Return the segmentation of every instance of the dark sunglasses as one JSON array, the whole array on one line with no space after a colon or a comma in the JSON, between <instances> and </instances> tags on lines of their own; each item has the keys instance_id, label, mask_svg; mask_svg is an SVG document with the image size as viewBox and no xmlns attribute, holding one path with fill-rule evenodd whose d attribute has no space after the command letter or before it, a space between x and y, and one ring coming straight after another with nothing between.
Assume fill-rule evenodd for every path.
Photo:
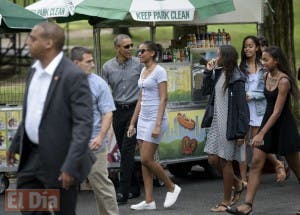
<instances>
[{"instance_id":1,"label":"dark sunglasses","mask_svg":"<svg viewBox=\"0 0 300 215\"><path fill-rule=\"evenodd\" d=\"M137 50L138 55L139 53L143 54L147 51L149 51L149 49L141 49Z\"/></svg>"},{"instance_id":2,"label":"dark sunglasses","mask_svg":"<svg viewBox=\"0 0 300 215\"><path fill-rule=\"evenodd\" d=\"M133 48L134 44L133 43L123 46L121 46L125 49Z\"/></svg>"}]
</instances>

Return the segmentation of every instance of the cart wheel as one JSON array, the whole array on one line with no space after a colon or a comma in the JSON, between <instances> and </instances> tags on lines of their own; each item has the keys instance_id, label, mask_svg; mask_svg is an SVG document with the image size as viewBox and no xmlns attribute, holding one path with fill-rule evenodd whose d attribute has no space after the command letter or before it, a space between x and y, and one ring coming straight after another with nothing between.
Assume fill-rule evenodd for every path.
<instances>
[{"instance_id":1,"label":"cart wheel","mask_svg":"<svg viewBox=\"0 0 300 215\"><path fill-rule=\"evenodd\" d=\"M9 186L9 179L3 174L1 174L0 177L0 194L3 194L5 191Z\"/></svg>"},{"instance_id":2,"label":"cart wheel","mask_svg":"<svg viewBox=\"0 0 300 215\"><path fill-rule=\"evenodd\" d=\"M191 170L192 166L192 164L188 162L186 163L182 163L170 164L167 166L170 173L176 177L186 177Z\"/></svg>"}]
</instances>

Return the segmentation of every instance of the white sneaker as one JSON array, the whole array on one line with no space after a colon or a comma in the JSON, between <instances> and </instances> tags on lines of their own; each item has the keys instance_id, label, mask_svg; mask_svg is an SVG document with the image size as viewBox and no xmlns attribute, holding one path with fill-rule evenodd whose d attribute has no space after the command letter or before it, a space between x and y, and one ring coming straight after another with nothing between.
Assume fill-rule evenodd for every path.
<instances>
[{"instance_id":1,"label":"white sneaker","mask_svg":"<svg viewBox=\"0 0 300 215\"><path fill-rule=\"evenodd\" d=\"M172 192L167 192L164 204L165 209L166 208L171 207L176 201L181 191L181 188L177 185L175 183L174 191Z\"/></svg>"},{"instance_id":2,"label":"white sneaker","mask_svg":"<svg viewBox=\"0 0 300 215\"><path fill-rule=\"evenodd\" d=\"M156 205L155 201L149 202L151 203L146 203L146 201L143 201L137 204L133 205L132 205L129 207L133 210L152 210L156 209Z\"/></svg>"}]
</instances>

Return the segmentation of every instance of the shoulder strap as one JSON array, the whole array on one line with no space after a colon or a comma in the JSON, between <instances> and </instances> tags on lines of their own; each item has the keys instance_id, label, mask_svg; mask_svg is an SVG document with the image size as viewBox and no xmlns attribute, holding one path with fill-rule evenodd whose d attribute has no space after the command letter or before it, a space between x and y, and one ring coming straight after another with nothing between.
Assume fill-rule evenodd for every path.
<instances>
[{"instance_id":1,"label":"shoulder strap","mask_svg":"<svg viewBox=\"0 0 300 215\"><path fill-rule=\"evenodd\" d=\"M279 78L277 88L279 84L279 83L281 79L286 78L290 83L290 80L288 76L283 76Z\"/></svg>"},{"instance_id":2,"label":"shoulder strap","mask_svg":"<svg viewBox=\"0 0 300 215\"><path fill-rule=\"evenodd\" d=\"M264 80L264 84L266 85L266 83L268 76L269 72L266 72Z\"/></svg>"}]
</instances>

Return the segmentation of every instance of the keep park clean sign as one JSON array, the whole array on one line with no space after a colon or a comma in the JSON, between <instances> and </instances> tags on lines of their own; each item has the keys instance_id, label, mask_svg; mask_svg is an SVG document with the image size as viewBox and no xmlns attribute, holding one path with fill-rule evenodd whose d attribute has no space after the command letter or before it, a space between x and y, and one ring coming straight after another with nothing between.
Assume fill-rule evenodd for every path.
<instances>
[{"instance_id":1,"label":"keep park clean sign","mask_svg":"<svg viewBox=\"0 0 300 215\"><path fill-rule=\"evenodd\" d=\"M64 8L59 7L55 8L41 8L33 10L30 10L33 12L43 17L49 17L47 18L54 17L65 17L69 15L69 10L68 8Z\"/></svg>"},{"instance_id":2,"label":"keep park clean sign","mask_svg":"<svg viewBox=\"0 0 300 215\"><path fill-rule=\"evenodd\" d=\"M176 0L176 3L174 3L174 0L132 0L129 10L132 18L137 21L148 22L158 22L181 21L192 21L194 18L195 7L191 4L189 0Z\"/></svg>"},{"instance_id":3,"label":"keep park clean sign","mask_svg":"<svg viewBox=\"0 0 300 215\"><path fill-rule=\"evenodd\" d=\"M139 21L149 22L166 21L189 21L193 20L194 16L194 10L165 10L161 11L145 11L131 12L131 15L134 20Z\"/></svg>"}]
</instances>

